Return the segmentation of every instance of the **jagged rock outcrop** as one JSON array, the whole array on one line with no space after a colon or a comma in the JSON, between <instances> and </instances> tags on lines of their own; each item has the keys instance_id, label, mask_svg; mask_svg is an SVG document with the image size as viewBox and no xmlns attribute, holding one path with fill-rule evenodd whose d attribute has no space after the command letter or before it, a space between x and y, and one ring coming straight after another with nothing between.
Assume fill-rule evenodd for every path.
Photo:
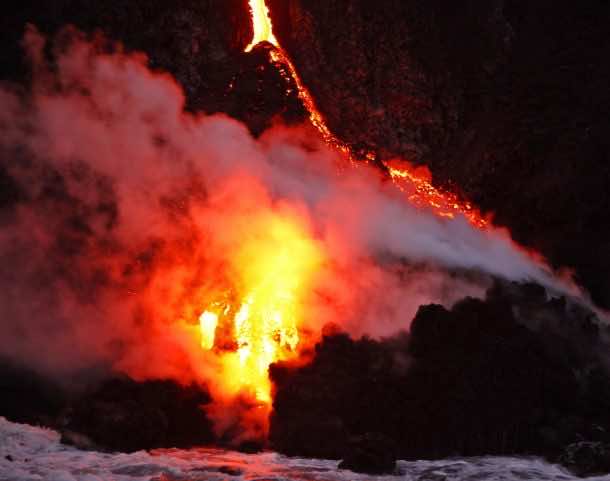
<instances>
[{"instance_id":1,"label":"jagged rock outcrop","mask_svg":"<svg viewBox=\"0 0 610 481\"><path fill-rule=\"evenodd\" d=\"M126 377L116 377L102 381L94 381L96 374L89 371L90 383L88 388L72 385L75 379L64 379L64 385L4 359L0 359L0 415L12 421L47 426L62 432L62 443L75 445L79 448L128 452L163 447L186 447L206 445L218 442L204 408L212 400L205 388L196 385L184 386L169 380L159 380L138 382Z\"/></svg>"},{"instance_id":2,"label":"jagged rock outcrop","mask_svg":"<svg viewBox=\"0 0 610 481\"><path fill-rule=\"evenodd\" d=\"M81 444L78 440L84 435L91 441L91 445L111 450L126 452L164 447L187 447L211 444L215 439L211 424L203 408L211 400L207 392L196 386L181 386L172 381L154 381L136 382L127 378L109 380L97 388L73 401L63 414L60 428L64 432L63 441Z\"/></svg>"},{"instance_id":3,"label":"jagged rock outcrop","mask_svg":"<svg viewBox=\"0 0 610 481\"><path fill-rule=\"evenodd\" d=\"M394 456L395 448L392 441L387 439L378 433L366 433L365 435L354 437L349 440L347 448L342 460L338 466L341 469L347 469L355 472L380 475L387 474L395 474L397 469L395 454Z\"/></svg>"},{"instance_id":4,"label":"jagged rock outcrop","mask_svg":"<svg viewBox=\"0 0 610 481\"><path fill-rule=\"evenodd\" d=\"M586 477L598 474L604 474L610 472L610 444L605 444L601 442L580 441L569 445L558 459L559 462L570 469L579 476Z\"/></svg>"},{"instance_id":5,"label":"jagged rock outcrop","mask_svg":"<svg viewBox=\"0 0 610 481\"><path fill-rule=\"evenodd\" d=\"M347 335L337 334L325 337L316 347L313 359L308 365L297 367L280 363L272 365L270 373L276 389L269 441L275 448L288 454L340 458L349 452L349 439L377 432L393 446L399 459L439 458L456 455L511 454L533 454L556 457L566 445L582 438L589 439L599 435L599 427L610 428L610 418L603 392L610 388L610 377L596 352L606 344L599 334L576 336L569 321L585 333L593 331L593 319L572 314L565 304L560 308L555 305L558 301L539 297L534 286L496 285L485 300L465 299L449 310L437 305L422 306L412 323L410 334L379 341L369 339L351 340ZM553 317L560 327L535 330L529 323L537 323L536 316L549 318L549 309L554 309ZM335 427L332 446L317 441L327 439L330 419Z\"/></svg>"},{"instance_id":6,"label":"jagged rock outcrop","mask_svg":"<svg viewBox=\"0 0 610 481\"><path fill-rule=\"evenodd\" d=\"M23 423L38 424L53 424L66 402L66 394L60 386L41 375L4 357L0 357L0 415L12 421Z\"/></svg>"}]
</instances>

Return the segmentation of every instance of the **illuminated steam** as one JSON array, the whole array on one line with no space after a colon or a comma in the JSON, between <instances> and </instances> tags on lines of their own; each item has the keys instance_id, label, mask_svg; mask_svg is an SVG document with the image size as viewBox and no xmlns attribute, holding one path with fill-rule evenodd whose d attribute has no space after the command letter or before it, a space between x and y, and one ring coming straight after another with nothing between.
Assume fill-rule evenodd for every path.
<instances>
[{"instance_id":1,"label":"illuminated steam","mask_svg":"<svg viewBox=\"0 0 610 481\"><path fill-rule=\"evenodd\" d=\"M0 299L0 354L64 381L85 370L125 372L136 379L167 377L181 382L202 381L209 386L217 402L211 411L220 427L230 423L225 407L237 402L222 352L239 352L228 324L223 324L224 308L231 305L237 320L249 298L256 318L275 318L277 312L294 319L299 333L297 350L313 343L323 325L332 321L354 335L385 336L407 327L419 305L434 302L449 305L466 295L482 296L491 275L516 280L532 279L558 290L573 289L554 277L545 264L514 245L506 231L492 228L480 230L460 214L449 220L409 204L402 192L373 168L366 165L340 170L336 166L345 164L341 152L328 147L310 128L276 126L255 140L242 123L224 116L184 113L184 93L169 75L148 70L143 54L101 53L74 31L72 43L57 54L57 69L49 69L42 60L43 38L31 28L25 39L34 74L32 89L22 95L9 88L0 89L0 148L3 168L14 186L15 202L2 208ZM272 237L277 221L286 236ZM279 262L273 258L283 247L288 249ZM214 327L214 333L202 334L202 325Z\"/></svg>"}]
</instances>

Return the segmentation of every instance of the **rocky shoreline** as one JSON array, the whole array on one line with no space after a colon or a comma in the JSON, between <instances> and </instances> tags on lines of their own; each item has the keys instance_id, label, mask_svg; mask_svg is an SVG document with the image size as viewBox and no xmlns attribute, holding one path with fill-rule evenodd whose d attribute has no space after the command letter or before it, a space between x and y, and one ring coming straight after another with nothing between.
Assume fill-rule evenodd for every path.
<instances>
[{"instance_id":1,"label":"rocky shoreline","mask_svg":"<svg viewBox=\"0 0 610 481\"><path fill-rule=\"evenodd\" d=\"M396 459L439 459L456 456L508 455L537 455L563 464L581 475L608 472L610 433L610 377L599 353L607 347L608 328L598 325L595 315L562 299L549 298L543 288L532 284L498 283L488 291L487 300L465 299L449 310L437 305L422 306L412 323L410 332L379 340L365 338L354 340L329 325L310 362L304 365L275 364L269 369L275 392L268 443L242 445L242 450L251 451L266 447L291 456L344 460L344 467L364 473L391 473ZM127 378L114 378L75 396L57 397L49 404L52 390L40 383L41 379L24 371L4 386L0 413L14 420L45 424L62 431L62 441L84 448L127 452L164 447L220 446L241 448L216 437L203 408L211 400L204 387L180 386L171 381L135 382ZM48 394L37 398L38 406L16 404L20 398L30 399L34 389Z\"/></svg>"}]
</instances>

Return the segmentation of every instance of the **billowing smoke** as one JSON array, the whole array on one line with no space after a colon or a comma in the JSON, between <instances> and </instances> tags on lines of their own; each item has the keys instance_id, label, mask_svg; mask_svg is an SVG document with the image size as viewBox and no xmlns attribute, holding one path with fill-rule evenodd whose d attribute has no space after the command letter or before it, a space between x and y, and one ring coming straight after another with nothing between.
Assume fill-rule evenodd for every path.
<instances>
[{"instance_id":1,"label":"billowing smoke","mask_svg":"<svg viewBox=\"0 0 610 481\"><path fill-rule=\"evenodd\" d=\"M209 294L235 283L232 254L246 239L266 236L259 220L274 214L290 218L319 245L325 256L303 303L303 327L313 338L325 323L334 322L352 334L382 336L407 328L419 304L434 302L450 305L466 295L481 296L493 275L516 280L533 279L556 288L563 288L545 265L514 245L505 230L478 230L461 217L450 221L410 206L398 190L376 170L367 166L345 168L340 157L328 148L307 128L274 127L255 140L243 124L225 116L184 113L184 94L170 75L149 70L144 55L105 53L75 32L65 33L51 69L44 60L44 39L31 28L24 42L33 67L32 87L26 91L10 87L0 89L0 151L8 195L1 211L0 256L3 267L0 274L0 355L68 381L81 372L124 372L138 379L168 377L184 382L204 380L219 397L223 396L217 357L201 349L195 326Z\"/></svg>"}]
</instances>

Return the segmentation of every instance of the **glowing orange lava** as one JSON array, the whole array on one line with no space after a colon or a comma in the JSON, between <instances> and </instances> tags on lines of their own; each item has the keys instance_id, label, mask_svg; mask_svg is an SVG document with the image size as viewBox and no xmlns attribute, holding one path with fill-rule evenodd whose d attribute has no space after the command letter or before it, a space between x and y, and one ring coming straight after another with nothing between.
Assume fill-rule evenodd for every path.
<instances>
[{"instance_id":1,"label":"glowing orange lava","mask_svg":"<svg viewBox=\"0 0 610 481\"><path fill-rule=\"evenodd\" d=\"M271 387L267 370L271 363L296 356L300 340L299 325L302 319L301 303L307 291L312 277L321 264L323 257L320 247L294 219L273 215L265 219L262 226L253 220L253 230L260 234L245 242L239 250L233 254L232 264L237 273L238 280L233 292L225 292L209 302L198 318L202 349L219 352L221 359L225 389L235 395L249 390L259 403L269 406L271 399ZM269 56L288 83L296 85L299 97L308 112L310 121L328 145L340 152L356 166L354 154L349 145L334 136L292 63L274 35L268 9L264 0L250 0L254 34L251 42L246 48L247 52L263 40L275 46ZM383 163L395 185L406 194L410 202L418 207L430 209L440 216L452 218L459 214L463 215L477 227L483 228L488 222L468 203L462 201L454 194L441 191L432 185L428 171L414 168L404 162L400 165ZM375 155L371 153L364 156L369 161L374 160Z\"/></svg>"},{"instance_id":2,"label":"glowing orange lava","mask_svg":"<svg viewBox=\"0 0 610 481\"><path fill-rule=\"evenodd\" d=\"M439 216L453 219L457 215L462 215L478 228L485 228L488 224L488 220L468 202L460 199L454 193L441 191L432 184L428 168L416 168L405 162L401 162L400 166L389 163L384 163L395 185L406 194L410 202L419 207L430 208Z\"/></svg>"},{"instance_id":3,"label":"glowing orange lava","mask_svg":"<svg viewBox=\"0 0 610 481\"><path fill-rule=\"evenodd\" d=\"M273 33L271 21L269 15L269 11L264 0L249 0L249 4L252 17L252 24L254 32L252 40L245 50L247 53L256 45L264 41L268 42L279 48L279 44Z\"/></svg>"},{"instance_id":4,"label":"glowing orange lava","mask_svg":"<svg viewBox=\"0 0 610 481\"><path fill-rule=\"evenodd\" d=\"M311 278L318 268L322 260L322 250L295 219L277 214L273 214L253 221L252 228L256 235L245 241L239 250L232 255L231 263L236 271L236 296L225 295L209 304L200 317L201 343L205 349L222 348L219 344L223 340L216 335L218 329L227 329L234 342L234 350L221 352L227 391L237 394L244 391L251 391L260 403L269 403L271 399L268 366L275 361L288 359L296 355L300 339L298 328L302 318L301 306L304 295L308 292ZM234 303L225 299L230 298L239 299Z\"/></svg>"},{"instance_id":5,"label":"glowing orange lava","mask_svg":"<svg viewBox=\"0 0 610 481\"><path fill-rule=\"evenodd\" d=\"M277 50L271 52L271 59L274 61L280 72L286 79L293 79L297 87L298 96L307 110L309 119L312 124L319 132L326 143L346 155L352 161L353 155L348 145L334 136L326 124L324 118L316 106L312 96L298 75L294 66L286 54L281 47L277 46Z\"/></svg>"}]
</instances>

